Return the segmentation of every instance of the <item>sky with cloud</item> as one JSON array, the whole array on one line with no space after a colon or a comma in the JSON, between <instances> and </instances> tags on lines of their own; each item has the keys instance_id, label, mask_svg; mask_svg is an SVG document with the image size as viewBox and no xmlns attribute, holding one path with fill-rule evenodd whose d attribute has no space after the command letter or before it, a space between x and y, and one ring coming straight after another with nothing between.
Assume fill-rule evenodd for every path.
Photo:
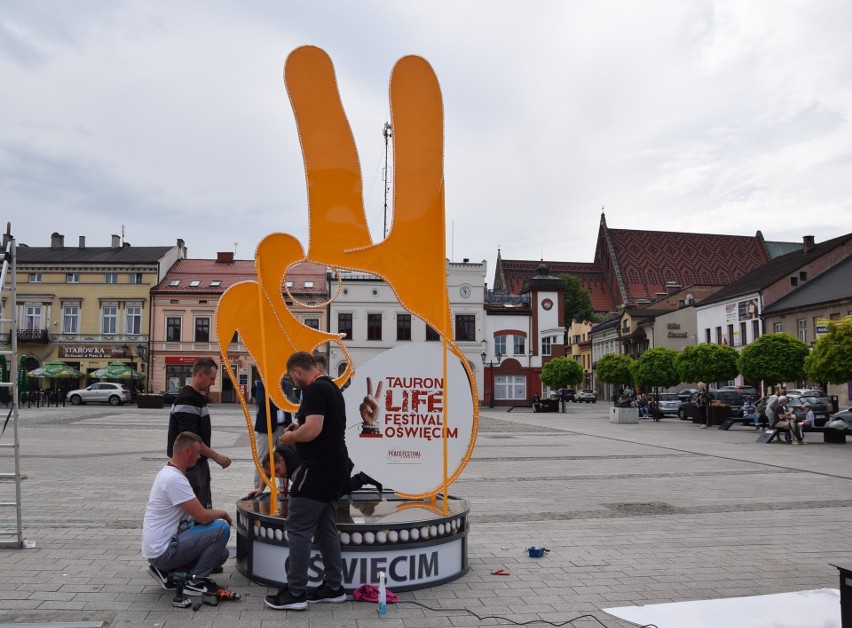
<instances>
[{"instance_id":1,"label":"sky with cloud","mask_svg":"<svg viewBox=\"0 0 852 628\"><path fill-rule=\"evenodd\" d=\"M384 123L389 120L388 81L393 64L407 53L426 57L438 75L444 99L447 256L487 261L490 284L498 246L506 258L592 262L602 206L610 228L753 235L759 229L768 240L798 241L808 233L821 241L852 231L852 3L842 0L752 2L695 0L569 2L480 0L427 2L231 0L133 1L0 0L0 218L23 244L48 247L52 231L63 233L69 246L84 234L89 246L106 246L123 228L126 241L137 246L168 245L184 238L191 257L214 257L217 251L236 251L239 258L251 258L261 237L275 231L291 232L307 246L306 191L298 134L281 74L288 53L304 43L321 47L331 56L361 161L367 219L375 239L382 238Z\"/></svg>"}]
</instances>

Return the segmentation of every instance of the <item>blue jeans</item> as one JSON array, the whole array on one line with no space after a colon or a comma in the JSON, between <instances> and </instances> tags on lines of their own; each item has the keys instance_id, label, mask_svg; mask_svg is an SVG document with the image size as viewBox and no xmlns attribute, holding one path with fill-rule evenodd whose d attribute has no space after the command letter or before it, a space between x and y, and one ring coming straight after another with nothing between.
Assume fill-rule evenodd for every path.
<instances>
[{"instance_id":1,"label":"blue jeans","mask_svg":"<svg viewBox=\"0 0 852 628\"><path fill-rule=\"evenodd\" d=\"M230 527L227 522L220 518L210 523L202 525L196 525L173 537L166 551L158 557L149 559L149 563L163 571L186 571L189 576L208 577L214 568L223 565L229 556L227 545L230 535Z\"/></svg>"},{"instance_id":2,"label":"blue jeans","mask_svg":"<svg viewBox=\"0 0 852 628\"><path fill-rule=\"evenodd\" d=\"M749 419L753 421L756 428L759 424L759 418L758 414L754 413L743 413L743 418L745 419Z\"/></svg>"}]
</instances>

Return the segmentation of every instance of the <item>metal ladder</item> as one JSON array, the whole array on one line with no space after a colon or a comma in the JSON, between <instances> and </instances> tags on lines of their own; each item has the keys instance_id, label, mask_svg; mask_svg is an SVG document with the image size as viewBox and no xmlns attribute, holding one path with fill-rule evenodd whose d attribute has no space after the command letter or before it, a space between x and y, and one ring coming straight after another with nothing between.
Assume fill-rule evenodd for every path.
<instances>
[{"instance_id":1,"label":"metal ladder","mask_svg":"<svg viewBox=\"0 0 852 628\"><path fill-rule=\"evenodd\" d=\"M14 472L0 472L0 487L5 488L9 484L14 483L14 501L7 501L6 491L0 492L0 510L15 509L16 526L6 530L7 517L3 516L0 521L0 548L15 548L34 547L33 543L23 539L21 488L20 453L18 427L18 401L17 326L16 288L16 243L11 234L11 224L7 222L6 243L0 274L0 295L6 296L5 301L0 297L0 329L8 325L11 349L0 348L0 355L6 358L10 374L8 382L0 382L0 389L7 389L11 396L11 410L5 418L0 415L0 430L3 430L3 438L0 438L0 448L13 450ZM6 462L12 457L2 456L0 460ZM8 297L4 294L7 289L7 280L9 287ZM9 432L8 427L13 429Z\"/></svg>"}]
</instances>

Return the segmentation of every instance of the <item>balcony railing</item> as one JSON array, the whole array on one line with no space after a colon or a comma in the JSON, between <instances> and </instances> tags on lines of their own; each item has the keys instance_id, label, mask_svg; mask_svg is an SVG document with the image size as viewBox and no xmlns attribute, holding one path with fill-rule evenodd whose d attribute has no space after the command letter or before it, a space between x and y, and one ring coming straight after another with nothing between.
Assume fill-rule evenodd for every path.
<instances>
[{"instance_id":1,"label":"balcony railing","mask_svg":"<svg viewBox=\"0 0 852 628\"><path fill-rule=\"evenodd\" d=\"M21 343L46 344L50 341L48 329L19 329L17 333L18 342ZM11 333L10 335L10 342L11 340Z\"/></svg>"}]
</instances>

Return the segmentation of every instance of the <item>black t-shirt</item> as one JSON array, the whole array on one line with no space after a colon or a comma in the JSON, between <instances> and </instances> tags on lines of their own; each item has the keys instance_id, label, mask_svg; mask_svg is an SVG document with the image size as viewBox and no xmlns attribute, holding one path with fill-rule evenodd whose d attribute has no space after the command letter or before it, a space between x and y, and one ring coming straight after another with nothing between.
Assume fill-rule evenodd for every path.
<instances>
[{"instance_id":1,"label":"black t-shirt","mask_svg":"<svg viewBox=\"0 0 852 628\"><path fill-rule=\"evenodd\" d=\"M339 496L342 486L348 481L350 466L345 439L346 420L344 399L340 390L329 377L323 376L318 378L304 390L300 410L301 416L321 415L323 419L322 429L316 438L309 442L300 442L296 444L296 449L303 462L297 475L293 479L293 495L324 501L335 500Z\"/></svg>"}]
</instances>

